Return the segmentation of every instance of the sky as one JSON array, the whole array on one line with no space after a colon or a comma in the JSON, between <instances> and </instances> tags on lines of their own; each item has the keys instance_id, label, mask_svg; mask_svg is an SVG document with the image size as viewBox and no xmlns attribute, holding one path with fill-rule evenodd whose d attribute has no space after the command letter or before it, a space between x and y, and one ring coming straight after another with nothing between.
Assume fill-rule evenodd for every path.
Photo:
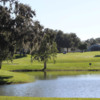
<instances>
[{"instance_id":1,"label":"sky","mask_svg":"<svg viewBox=\"0 0 100 100\"><path fill-rule=\"evenodd\" d=\"M40 21L41 25L42 25L46 28L50 28L56 30L61 30L65 33L72 33L70 32L76 33L77 36L82 40L84 40L92 38L96 38L100 37L100 0L21 0L19 1L25 4L29 4L28 5L33 8L32 9L36 11L36 18L33 19L36 20Z\"/></svg>"}]
</instances>

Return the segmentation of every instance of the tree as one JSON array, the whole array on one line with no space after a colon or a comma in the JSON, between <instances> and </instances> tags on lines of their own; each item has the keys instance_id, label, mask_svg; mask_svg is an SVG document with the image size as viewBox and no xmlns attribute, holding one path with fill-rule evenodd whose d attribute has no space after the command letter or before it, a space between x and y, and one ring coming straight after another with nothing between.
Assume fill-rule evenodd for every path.
<instances>
[{"instance_id":1,"label":"tree","mask_svg":"<svg viewBox=\"0 0 100 100\"><path fill-rule=\"evenodd\" d=\"M35 51L38 51L41 45L41 41L43 40L44 34L43 30L44 28L42 25L41 26L39 21L35 21L34 24L35 25L31 27L33 31L32 30L32 34L30 34L29 39L30 42L28 43L31 57L31 63L33 60L32 61L33 58L32 57Z\"/></svg>"},{"instance_id":2,"label":"tree","mask_svg":"<svg viewBox=\"0 0 100 100\"><path fill-rule=\"evenodd\" d=\"M9 55L12 51L13 53L13 48L11 34L13 30L12 27L14 26L12 24L13 20L11 18L10 13L8 8L7 10L7 8L0 5L0 68L1 70L2 61L6 59L8 57L8 53Z\"/></svg>"},{"instance_id":3,"label":"tree","mask_svg":"<svg viewBox=\"0 0 100 100\"><path fill-rule=\"evenodd\" d=\"M80 40L75 33L69 33L71 34L65 33L64 33L61 31L56 31L56 35L57 33L56 37L56 41L58 50L60 51L60 48L67 48L67 53L68 51L69 47L70 48L74 50L77 48L80 42Z\"/></svg>"},{"instance_id":4,"label":"tree","mask_svg":"<svg viewBox=\"0 0 100 100\"><path fill-rule=\"evenodd\" d=\"M0 0L1 5L0 6L0 67L1 69L2 61L9 57L13 57L14 52L16 48L17 47L21 47L19 46L23 47L28 43L29 37L29 33L30 35L33 31L34 30L30 29L30 26L33 26L33 19L31 19L35 16L35 12L28 6L18 2L17 0Z\"/></svg>"},{"instance_id":5,"label":"tree","mask_svg":"<svg viewBox=\"0 0 100 100\"><path fill-rule=\"evenodd\" d=\"M82 49L82 52L87 49L87 44L85 43L80 43L79 47L78 47L81 51Z\"/></svg>"},{"instance_id":6,"label":"tree","mask_svg":"<svg viewBox=\"0 0 100 100\"><path fill-rule=\"evenodd\" d=\"M27 44L30 44L28 43L32 41L29 41L30 37L34 37L34 33L35 35L34 31L33 26L34 28L34 23L32 18L35 16L35 12L27 5L25 5L21 3L18 5L18 7L16 13L17 15L15 19L16 23L16 32L14 33L16 33L17 47L18 49L19 47L20 51L24 51L24 49L26 49L30 46Z\"/></svg>"},{"instance_id":7,"label":"tree","mask_svg":"<svg viewBox=\"0 0 100 100\"><path fill-rule=\"evenodd\" d=\"M80 43L80 40L75 33L70 33L69 36L70 34L71 46L72 50L75 51L76 47L77 49Z\"/></svg>"},{"instance_id":8,"label":"tree","mask_svg":"<svg viewBox=\"0 0 100 100\"><path fill-rule=\"evenodd\" d=\"M72 43L71 38L69 34L64 34L63 37L63 48L67 48L67 52L69 52L68 49L71 48Z\"/></svg>"},{"instance_id":9,"label":"tree","mask_svg":"<svg viewBox=\"0 0 100 100\"><path fill-rule=\"evenodd\" d=\"M89 46L96 44L98 42L94 39L92 38L85 41L85 43Z\"/></svg>"},{"instance_id":10,"label":"tree","mask_svg":"<svg viewBox=\"0 0 100 100\"><path fill-rule=\"evenodd\" d=\"M60 53L62 51L60 51L64 43L63 42L63 33L64 35L63 31L59 30L60 31L56 31L56 37L55 41L57 44L57 48Z\"/></svg>"},{"instance_id":11,"label":"tree","mask_svg":"<svg viewBox=\"0 0 100 100\"><path fill-rule=\"evenodd\" d=\"M39 61L43 61L44 65L43 71L46 70L47 65L46 65L48 60L52 58L53 58L54 63L55 62L55 58L57 54L57 47L55 41L54 43L55 39L55 32L53 30L49 29L45 29L44 32L45 33L43 39L39 48L39 50L35 51L33 54L34 59Z\"/></svg>"}]
</instances>

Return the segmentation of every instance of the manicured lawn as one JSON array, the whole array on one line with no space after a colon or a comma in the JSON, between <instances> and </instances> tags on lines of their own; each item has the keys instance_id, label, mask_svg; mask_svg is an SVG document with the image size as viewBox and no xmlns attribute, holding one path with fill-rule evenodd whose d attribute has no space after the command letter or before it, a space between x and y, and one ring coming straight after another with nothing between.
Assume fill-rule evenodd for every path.
<instances>
[{"instance_id":1,"label":"manicured lawn","mask_svg":"<svg viewBox=\"0 0 100 100\"><path fill-rule=\"evenodd\" d=\"M62 54L62 53L57 55L56 62L55 64L54 64L52 59L48 61L47 66L47 70L81 70L96 69L100 69L100 52L86 52L82 53L72 53ZM9 63L11 62L7 63L5 60L3 63L2 69L5 70L13 70L20 69L18 70L23 69L41 69L43 68L43 64L42 62L34 61L33 62L33 63L30 62L31 58L30 60L30 55L26 56L28 57L18 58L20 59L15 59L14 58L13 63ZM89 63L92 63L91 67L90 65L89 67ZM99 57L94 57L97 56Z\"/></svg>"},{"instance_id":2,"label":"manicured lawn","mask_svg":"<svg viewBox=\"0 0 100 100\"><path fill-rule=\"evenodd\" d=\"M1 95L0 100L100 100L99 98L40 98L26 97L10 97L2 96Z\"/></svg>"},{"instance_id":3,"label":"manicured lawn","mask_svg":"<svg viewBox=\"0 0 100 100\"><path fill-rule=\"evenodd\" d=\"M34 77L32 77L27 74L19 73L6 71L4 70L0 70L0 84L8 84L21 83L31 82L34 81Z\"/></svg>"}]
</instances>

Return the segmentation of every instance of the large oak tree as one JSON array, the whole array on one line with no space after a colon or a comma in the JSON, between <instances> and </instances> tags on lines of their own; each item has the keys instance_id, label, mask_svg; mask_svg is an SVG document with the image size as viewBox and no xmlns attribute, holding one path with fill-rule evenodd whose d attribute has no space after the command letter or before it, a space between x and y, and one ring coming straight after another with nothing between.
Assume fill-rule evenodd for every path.
<instances>
[{"instance_id":1,"label":"large oak tree","mask_svg":"<svg viewBox=\"0 0 100 100\"><path fill-rule=\"evenodd\" d=\"M27 5L23 5L25 4L20 3L16 0L0 0L0 67L1 69L2 61L9 57L11 58L13 56L14 52L14 51L16 48L17 47L22 47L20 48L26 47L24 46L28 43L26 42L30 42L29 40L29 36L33 35L31 34L36 34L32 31L35 31L30 27L34 27L33 20L34 15L35 17L35 11L34 11ZM29 35L30 34L32 35Z\"/></svg>"}]
</instances>

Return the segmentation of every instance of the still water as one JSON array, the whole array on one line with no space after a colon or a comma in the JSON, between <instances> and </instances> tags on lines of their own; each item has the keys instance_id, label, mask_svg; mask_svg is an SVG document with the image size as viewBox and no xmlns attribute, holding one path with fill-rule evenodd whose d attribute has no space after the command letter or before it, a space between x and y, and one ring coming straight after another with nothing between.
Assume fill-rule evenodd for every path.
<instances>
[{"instance_id":1,"label":"still water","mask_svg":"<svg viewBox=\"0 0 100 100\"><path fill-rule=\"evenodd\" d=\"M43 77L45 78L42 78L42 79L37 76L36 77L36 81L32 83L21 84L11 85L6 85L0 86L0 95L5 96L18 96L35 97L73 97L71 98L75 97L94 98L100 98L100 74L94 75L96 74L88 74L86 75L76 75L72 76L74 75L68 76L70 75L66 76L57 76L52 78L52 75L47 78L46 77L46 76ZM43 75L47 75L45 74Z\"/></svg>"}]
</instances>

